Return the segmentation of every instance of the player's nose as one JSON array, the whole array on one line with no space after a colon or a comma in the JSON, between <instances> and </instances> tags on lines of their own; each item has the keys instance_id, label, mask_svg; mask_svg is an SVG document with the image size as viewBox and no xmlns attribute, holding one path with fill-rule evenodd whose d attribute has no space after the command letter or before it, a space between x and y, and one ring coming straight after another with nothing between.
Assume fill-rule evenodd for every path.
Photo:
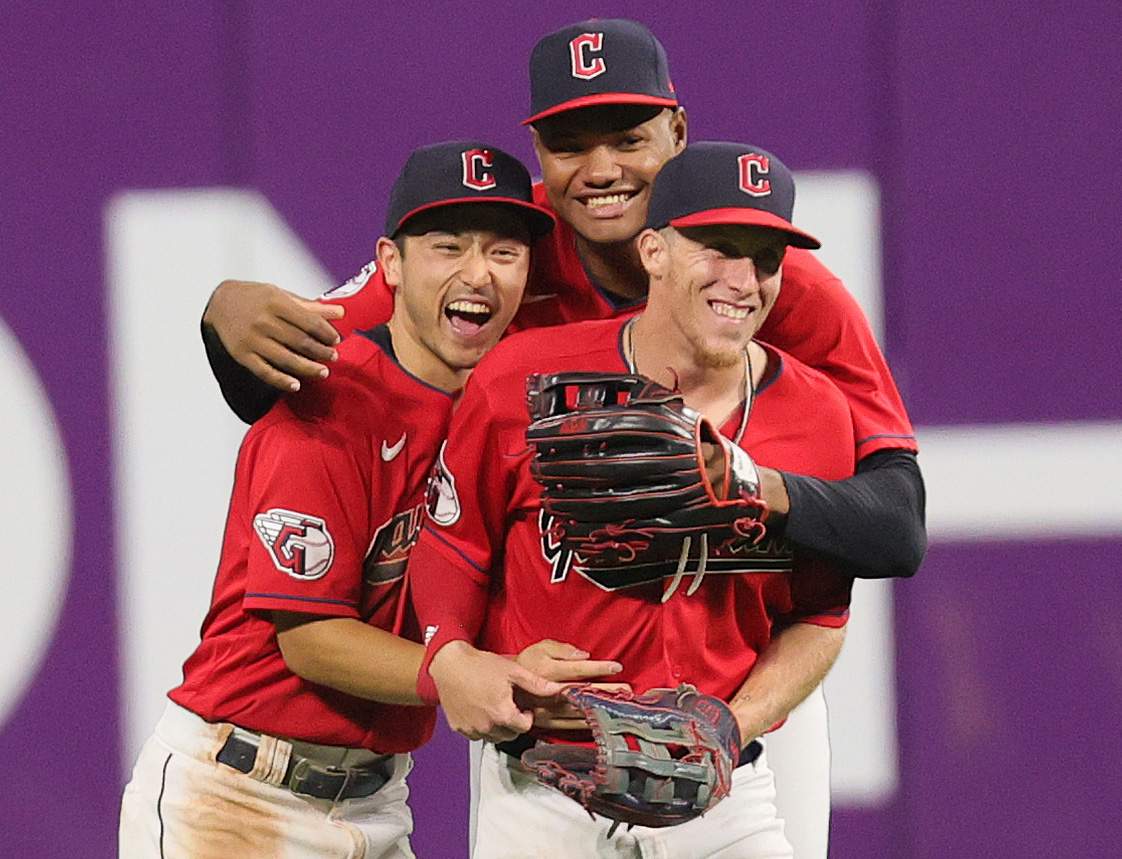
<instances>
[{"instance_id":1,"label":"player's nose","mask_svg":"<svg viewBox=\"0 0 1122 859\"><path fill-rule=\"evenodd\" d=\"M729 286L742 293L751 294L759 291L760 278L756 263L749 257L722 260L720 264L722 277Z\"/></svg>"},{"instance_id":2,"label":"player's nose","mask_svg":"<svg viewBox=\"0 0 1122 859\"><path fill-rule=\"evenodd\" d=\"M585 156L583 168L584 182L589 185L609 185L622 177L622 170L611 148L604 145L599 145L588 150Z\"/></svg>"},{"instance_id":3,"label":"player's nose","mask_svg":"<svg viewBox=\"0 0 1122 859\"><path fill-rule=\"evenodd\" d=\"M460 278L467 285L479 290L491 282L491 273L486 256L481 248L474 247L464 257L460 271Z\"/></svg>"}]
</instances>

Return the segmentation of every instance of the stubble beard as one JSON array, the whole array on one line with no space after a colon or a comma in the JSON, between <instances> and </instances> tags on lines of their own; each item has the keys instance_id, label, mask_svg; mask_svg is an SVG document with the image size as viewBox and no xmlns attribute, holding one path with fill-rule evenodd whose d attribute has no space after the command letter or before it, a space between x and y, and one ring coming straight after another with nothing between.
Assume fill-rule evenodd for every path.
<instances>
[{"instance_id":1,"label":"stubble beard","mask_svg":"<svg viewBox=\"0 0 1122 859\"><path fill-rule=\"evenodd\" d=\"M743 350L713 350L699 345L697 352L697 361L700 367L707 369L720 370L729 368L737 364L742 360Z\"/></svg>"}]
</instances>

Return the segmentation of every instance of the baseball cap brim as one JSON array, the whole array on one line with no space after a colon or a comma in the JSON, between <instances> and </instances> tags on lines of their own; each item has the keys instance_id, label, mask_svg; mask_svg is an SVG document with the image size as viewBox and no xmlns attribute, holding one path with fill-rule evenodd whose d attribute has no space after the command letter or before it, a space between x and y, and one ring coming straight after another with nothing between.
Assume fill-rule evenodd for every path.
<instances>
[{"instance_id":1,"label":"baseball cap brim","mask_svg":"<svg viewBox=\"0 0 1122 859\"><path fill-rule=\"evenodd\" d=\"M670 220L669 225L676 228L681 227L708 226L728 224L740 224L773 228L788 234L788 245L811 250L818 250L822 245L816 238L798 229L782 218L769 212L759 209L729 207L706 210Z\"/></svg>"},{"instance_id":2,"label":"baseball cap brim","mask_svg":"<svg viewBox=\"0 0 1122 859\"><path fill-rule=\"evenodd\" d=\"M607 104L619 104L652 105L675 108L679 106L678 99L642 95L631 93L601 93L570 100L553 106L522 121L521 125L527 125L556 114L585 107Z\"/></svg>"},{"instance_id":3,"label":"baseball cap brim","mask_svg":"<svg viewBox=\"0 0 1122 859\"><path fill-rule=\"evenodd\" d=\"M397 223L394 233L401 229L407 221L422 212L451 205L469 203L485 203L507 205L518 208L520 214L524 215L533 238L536 239L549 233L556 224L556 217L552 212L533 203L506 197L476 197L444 199L420 206L404 214Z\"/></svg>"}]
</instances>

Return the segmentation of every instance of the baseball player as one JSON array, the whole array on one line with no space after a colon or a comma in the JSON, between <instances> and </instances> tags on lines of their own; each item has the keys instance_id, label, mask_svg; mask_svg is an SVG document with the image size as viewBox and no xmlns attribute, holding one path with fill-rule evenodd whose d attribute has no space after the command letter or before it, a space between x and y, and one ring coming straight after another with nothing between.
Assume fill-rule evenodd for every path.
<instances>
[{"instance_id":1,"label":"baseball player","mask_svg":"<svg viewBox=\"0 0 1122 859\"><path fill-rule=\"evenodd\" d=\"M412 857L406 781L411 751L429 739L435 714L414 691L423 651L406 597L405 564L420 531L427 481L459 389L479 358L496 343L518 307L529 266L531 241L551 229L554 217L532 202L529 174L520 162L495 147L466 142L437 144L412 153L394 187L376 260L394 292L394 312L387 323L344 339L331 376L278 403L249 430L239 454L219 569L200 644L184 665L184 677L140 755L121 805L121 857L337 856ZM548 695L559 688L512 664L511 675L535 693ZM605 663L594 663L590 674L605 673Z\"/></svg>"},{"instance_id":2,"label":"baseball player","mask_svg":"<svg viewBox=\"0 0 1122 859\"><path fill-rule=\"evenodd\" d=\"M503 741L486 747L482 765L476 853L478 857L552 856L777 857L794 855L777 816L772 776L757 738L782 719L820 682L841 648L851 579L822 560L794 551L778 529L765 541L711 542L707 560L691 568L692 584L683 586L679 556L652 557L640 543L618 535L613 546L620 559L606 571L557 540L558 525L545 507L527 455L527 379L574 371L640 374L681 393L688 404L756 460L829 480L850 476L855 464L853 421L845 398L829 379L779 350L752 339L777 301L786 246L818 247L816 240L792 225L794 181L779 159L756 146L703 143L688 147L666 165L653 185L647 221L636 246L651 283L647 304L640 315L529 331L507 338L480 365L465 389L437 464L437 497L409 563L415 606L429 644L421 679L422 695L438 695L451 725L468 736ZM616 829L524 771L505 716L525 719L491 653L515 653L545 635L622 663L620 678L638 691L689 684L728 702L739 726L742 752L729 795L703 817L665 828ZM589 737L534 729L537 742L587 741Z\"/></svg>"},{"instance_id":3,"label":"baseball player","mask_svg":"<svg viewBox=\"0 0 1122 859\"><path fill-rule=\"evenodd\" d=\"M545 36L531 56L531 127L543 177L534 194L560 216L559 227L537 245L526 297L514 325L527 328L583 319L616 318L642 310L647 281L632 240L644 222L651 183L663 163L685 146L688 122L670 83L665 51L646 27L626 20L584 21ZM807 249L791 248L785 257L781 293L758 336L828 375L847 397L854 420L858 473L848 479L828 481L790 471L761 470L761 477L776 496L772 516L786 515L786 536L792 543L830 557L853 576L868 578L911 575L917 570L925 548L923 484L915 457L916 444L901 399L864 316L842 284ZM342 324L363 327L389 313L390 293L375 266L318 302L302 302L268 285L227 282L218 288L205 315L204 334L211 360L228 400L247 421L277 395L252 374L282 387L298 383L294 374L315 377L332 353L335 332L325 320L347 308ZM818 690L770 742L783 814L802 857L825 856L828 829L829 785L825 703ZM231 358L225 343L248 370Z\"/></svg>"}]
</instances>

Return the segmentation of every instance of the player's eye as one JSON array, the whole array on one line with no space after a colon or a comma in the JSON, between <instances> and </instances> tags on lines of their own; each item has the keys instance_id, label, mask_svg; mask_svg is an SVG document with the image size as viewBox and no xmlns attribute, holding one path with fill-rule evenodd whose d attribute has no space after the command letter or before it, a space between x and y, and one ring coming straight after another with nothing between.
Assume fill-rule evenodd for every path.
<instances>
[{"instance_id":1,"label":"player's eye","mask_svg":"<svg viewBox=\"0 0 1122 859\"><path fill-rule=\"evenodd\" d=\"M784 254L776 248L764 248L752 255L753 261L758 271L767 275L773 275L779 270Z\"/></svg>"},{"instance_id":2,"label":"player's eye","mask_svg":"<svg viewBox=\"0 0 1122 859\"><path fill-rule=\"evenodd\" d=\"M744 255L736 246L730 243L725 243L717 242L708 245L709 249L721 257L731 259L742 258Z\"/></svg>"},{"instance_id":3,"label":"player's eye","mask_svg":"<svg viewBox=\"0 0 1122 859\"><path fill-rule=\"evenodd\" d=\"M551 140L545 144L546 149L552 154L559 155L568 155L577 154L584 151L584 147L576 140L563 140Z\"/></svg>"},{"instance_id":4,"label":"player's eye","mask_svg":"<svg viewBox=\"0 0 1122 859\"><path fill-rule=\"evenodd\" d=\"M501 260L508 261L519 259L523 253L523 249L518 247L510 246L494 248L492 253Z\"/></svg>"}]
</instances>

